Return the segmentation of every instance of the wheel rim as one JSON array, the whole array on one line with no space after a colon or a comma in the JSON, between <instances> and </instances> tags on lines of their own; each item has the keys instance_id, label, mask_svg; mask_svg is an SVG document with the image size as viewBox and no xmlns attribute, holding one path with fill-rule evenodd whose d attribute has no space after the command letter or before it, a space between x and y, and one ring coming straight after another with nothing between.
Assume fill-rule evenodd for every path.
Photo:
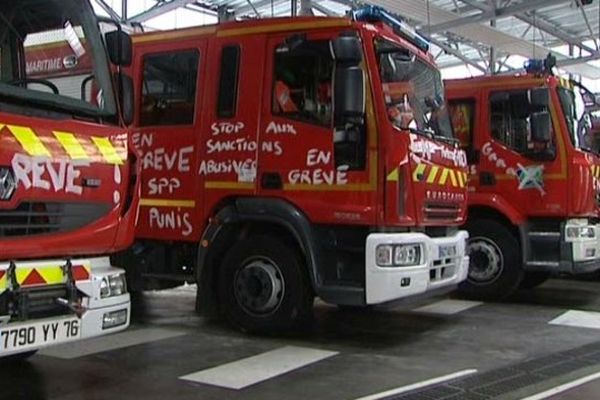
<instances>
[{"instance_id":1,"label":"wheel rim","mask_svg":"<svg viewBox=\"0 0 600 400\"><path fill-rule=\"evenodd\" d=\"M468 250L470 261L468 279L471 283L480 285L487 284L491 284L499 278L504 270L504 262L502 252L496 243L487 238L481 237L476 237L469 240L468 246Z\"/></svg>"},{"instance_id":2,"label":"wheel rim","mask_svg":"<svg viewBox=\"0 0 600 400\"><path fill-rule=\"evenodd\" d=\"M254 258L244 262L243 266L236 274L234 280L234 294L238 303L246 313L256 316L265 316L273 314L280 306L283 300L285 283L280 270L276 263L269 259L265 258Z\"/></svg>"}]
</instances>

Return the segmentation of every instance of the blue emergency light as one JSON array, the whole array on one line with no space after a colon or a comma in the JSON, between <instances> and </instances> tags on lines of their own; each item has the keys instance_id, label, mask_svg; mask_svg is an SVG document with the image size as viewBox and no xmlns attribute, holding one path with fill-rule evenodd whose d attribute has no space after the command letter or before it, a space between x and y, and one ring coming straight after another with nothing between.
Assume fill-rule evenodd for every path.
<instances>
[{"instance_id":1,"label":"blue emergency light","mask_svg":"<svg viewBox=\"0 0 600 400\"><path fill-rule=\"evenodd\" d=\"M401 36L423 51L429 51L430 45L429 41L421 35L411 26L400 18L395 16L387 11L383 8L378 6L368 5L352 11L351 14L353 20L360 22L365 22L374 23L381 22L391 27L395 33Z\"/></svg>"},{"instance_id":2,"label":"blue emergency light","mask_svg":"<svg viewBox=\"0 0 600 400\"><path fill-rule=\"evenodd\" d=\"M536 74L541 74L545 73L552 74L552 70L556 65L556 57L549 53L546 59L530 59L524 63L524 67L527 73Z\"/></svg>"}]
</instances>

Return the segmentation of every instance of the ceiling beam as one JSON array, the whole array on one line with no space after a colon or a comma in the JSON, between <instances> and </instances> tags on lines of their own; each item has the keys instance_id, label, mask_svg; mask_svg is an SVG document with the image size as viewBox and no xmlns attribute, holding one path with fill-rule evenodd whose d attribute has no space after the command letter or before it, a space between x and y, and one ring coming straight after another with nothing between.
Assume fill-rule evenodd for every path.
<instances>
[{"instance_id":1,"label":"ceiling beam","mask_svg":"<svg viewBox=\"0 0 600 400\"><path fill-rule=\"evenodd\" d=\"M96 2L110 17L112 19L115 21L121 21L121 17L103 0L95 0Z\"/></svg>"},{"instance_id":2,"label":"ceiling beam","mask_svg":"<svg viewBox=\"0 0 600 400\"><path fill-rule=\"evenodd\" d=\"M128 22L133 23L143 23L149 20L187 5L195 2L197 0L172 0L170 1L163 1L162 3L158 4L150 9L128 19Z\"/></svg>"},{"instance_id":3,"label":"ceiling beam","mask_svg":"<svg viewBox=\"0 0 600 400\"><path fill-rule=\"evenodd\" d=\"M475 61L470 59L465 56L459 51L451 47L436 39L432 38L428 38L428 40L441 49L445 52L454 56L459 59L465 63L474 67L484 73L488 73L487 72L486 68L481 66Z\"/></svg>"},{"instance_id":4,"label":"ceiling beam","mask_svg":"<svg viewBox=\"0 0 600 400\"><path fill-rule=\"evenodd\" d=\"M494 19L498 19L511 16L520 13L529 11L538 8L550 6L563 3L570 3L572 0L530 0L502 8L491 9L491 8L476 15L458 18L432 26L429 28L431 32L436 32L443 31L465 25L484 22Z\"/></svg>"}]
</instances>

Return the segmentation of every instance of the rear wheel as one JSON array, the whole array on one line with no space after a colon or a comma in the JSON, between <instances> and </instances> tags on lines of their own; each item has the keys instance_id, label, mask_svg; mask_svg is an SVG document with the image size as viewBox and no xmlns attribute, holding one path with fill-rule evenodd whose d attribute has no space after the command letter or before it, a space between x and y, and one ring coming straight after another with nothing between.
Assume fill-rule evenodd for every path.
<instances>
[{"instance_id":1,"label":"rear wheel","mask_svg":"<svg viewBox=\"0 0 600 400\"><path fill-rule=\"evenodd\" d=\"M545 282L550 278L550 272L534 271L529 271L524 273L523 279L520 285L521 288L526 289L532 289L539 286Z\"/></svg>"},{"instance_id":2,"label":"rear wheel","mask_svg":"<svg viewBox=\"0 0 600 400\"><path fill-rule=\"evenodd\" d=\"M519 287L524 275L522 267L520 246L518 241L510 230L504 225L493 220L484 219L472 221L466 226L470 236L468 246L470 261L468 279L460 285L459 289L466 297L484 300L501 300L512 294Z\"/></svg>"},{"instance_id":3,"label":"rear wheel","mask_svg":"<svg viewBox=\"0 0 600 400\"><path fill-rule=\"evenodd\" d=\"M288 331L299 327L307 322L311 316L314 296L300 256L296 250L279 239L268 235L260 235L241 240L229 249L223 261L219 282L219 298L224 312L228 320L245 331L254 332L275 332Z\"/></svg>"}]
</instances>

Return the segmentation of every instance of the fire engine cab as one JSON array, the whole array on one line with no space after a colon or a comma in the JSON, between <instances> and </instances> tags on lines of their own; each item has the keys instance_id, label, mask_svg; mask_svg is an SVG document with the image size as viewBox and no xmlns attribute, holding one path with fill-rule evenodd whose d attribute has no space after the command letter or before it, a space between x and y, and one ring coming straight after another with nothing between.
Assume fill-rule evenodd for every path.
<instances>
[{"instance_id":1,"label":"fire engine cab","mask_svg":"<svg viewBox=\"0 0 600 400\"><path fill-rule=\"evenodd\" d=\"M106 36L107 55L97 20L89 3L81 0L21 0L0 3L0 16L3 22L0 28L0 261L0 357L23 358L46 346L65 343L122 330L129 325L130 305L124 271L111 265L108 255L129 246L133 240L139 197L134 167L128 154L127 135L120 114L118 97L126 99L127 80L116 74L124 83L118 93L113 88L113 77L109 69L109 56L116 69L130 61L131 41L120 31ZM88 96L89 90L65 90L69 87L84 85L92 80L98 88L97 96ZM93 71L91 77L81 76L78 63ZM54 81L44 78L59 69L61 74Z\"/></svg>"},{"instance_id":2,"label":"fire engine cab","mask_svg":"<svg viewBox=\"0 0 600 400\"><path fill-rule=\"evenodd\" d=\"M592 146L594 139L581 90L572 83L551 73L554 62L551 57L545 60L531 60L526 67L526 73L513 76L490 76L445 82L455 132L468 155L470 168L469 195L469 219L466 226L471 238L469 244L471 262L468 281L461 287L465 294L473 297L499 299L511 294L519 287L531 288L542 283L553 273L581 274L598 270L600 266L599 184L600 172L600 158Z\"/></svg>"},{"instance_id":3,"label":"fire engine cab","mask_svg":"<svg viewBox=\"0 0 600 400\"><path fill-rule=\"evenodd\" d=\"M221 311L234 324L250 331L270 331L290 328L310 317L314 295L329 303L350 306L381 304L413 296L451 290L466 278L468 261L465 251L467 232L457 229L466 219L467 158L453 137L441 79L425 40L402 21L379 8L369 7L354 12L352 18L289 18L225 23L215 26L134 35L133 73L136 89L136 111L132 141L141 154L143 189L136 245L124 256L133 288L165 287L185 280L198 283L198 308L204 311Z\"/></svg>"}]
</instances>

